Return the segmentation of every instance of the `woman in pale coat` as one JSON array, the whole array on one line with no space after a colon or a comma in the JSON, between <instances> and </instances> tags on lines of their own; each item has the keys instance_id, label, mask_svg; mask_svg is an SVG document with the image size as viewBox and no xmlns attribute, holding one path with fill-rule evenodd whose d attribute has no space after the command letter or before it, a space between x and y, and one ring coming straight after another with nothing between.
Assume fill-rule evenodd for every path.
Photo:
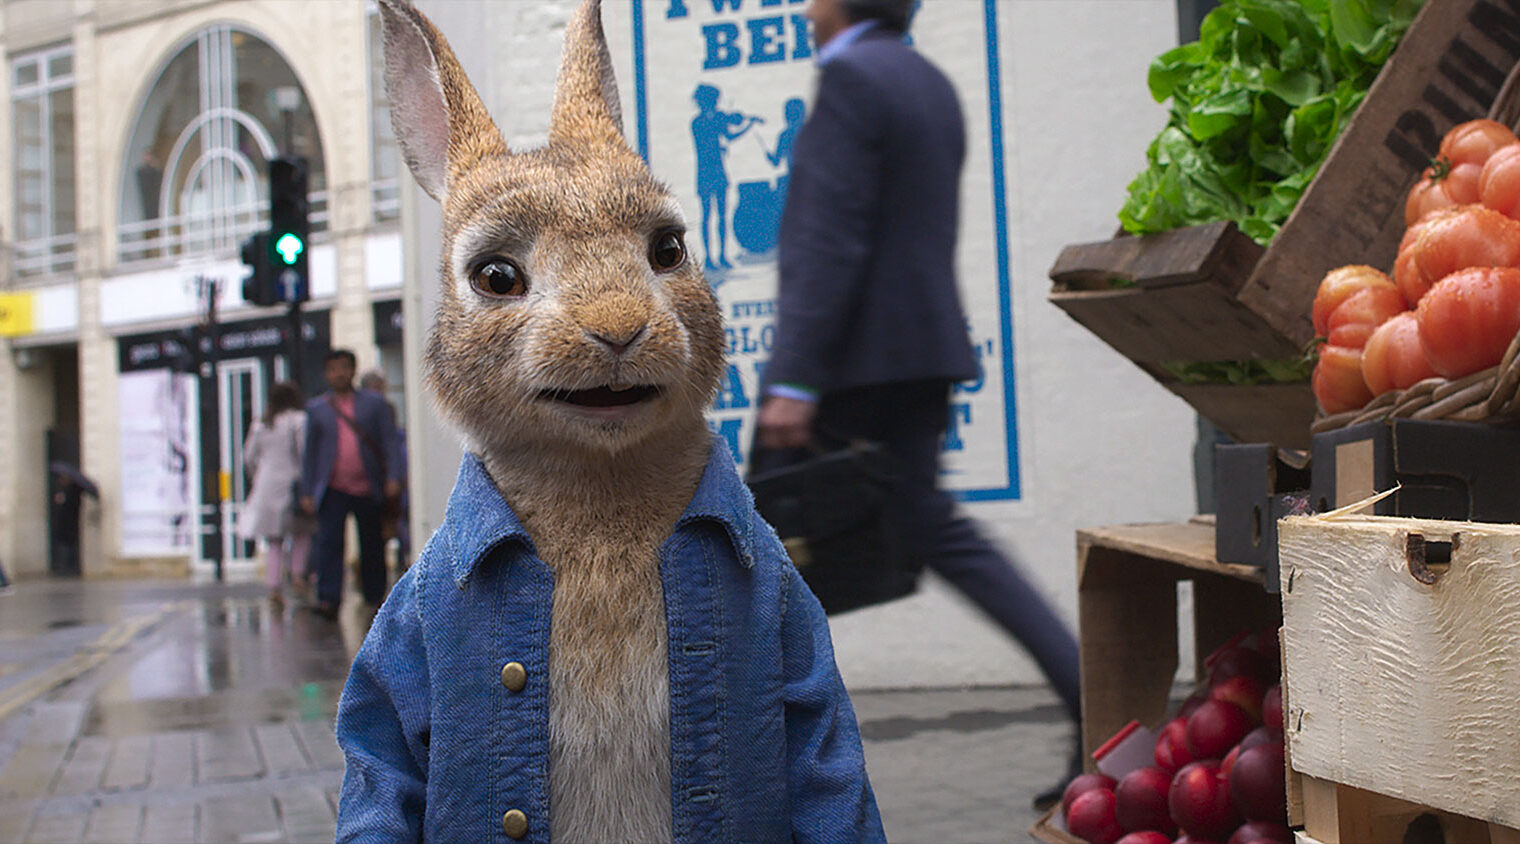
<instances>
[{"instance_id":1,"label":"woman in pale coat","mask_svg":"<svg viewBox=\"0 0 1520 844\"><path fill-rule=\"evenodd\" d=\"M310 518L297 512L294 485L300 476L305 436L306 417L302 392L294 382L282 381L271 386L266 415L255 423L244 446L245 465L253 472L253 481L237 530L247 539L264 539L266 554L266 577L271 602L283 603L282 583L288 571L292 584L303 585L313 529Z\"/></svg>"}]
</instances>

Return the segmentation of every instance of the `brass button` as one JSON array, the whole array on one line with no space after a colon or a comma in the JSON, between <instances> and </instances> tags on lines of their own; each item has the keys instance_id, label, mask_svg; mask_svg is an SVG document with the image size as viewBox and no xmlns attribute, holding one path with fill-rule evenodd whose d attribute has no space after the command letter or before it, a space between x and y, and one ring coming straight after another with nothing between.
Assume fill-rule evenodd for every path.
<instances>
[{"instance_id":1,"label":"brass button","mask_svg":"<svg viewBox=\"0 0 1520 844\"><path fill-rule=\"evenodd\" d=\"M503 666L501 674L502 684L511 691L518 692L525 687L527 676L526 670L521 663L513 661Z\"/></svg>"},{"instance_id":2,"label":"brass button","mask_svg":"<svg viewBox=\"0 0 1520 844\"><path fill-rule=\"evenodd\" d=\"M528 822L525 814L521 810L511 809L504 814L502 820L502 829L507 836L515 840L523 838L526 834L528 829Z\"/></svg>"}]
</instances>

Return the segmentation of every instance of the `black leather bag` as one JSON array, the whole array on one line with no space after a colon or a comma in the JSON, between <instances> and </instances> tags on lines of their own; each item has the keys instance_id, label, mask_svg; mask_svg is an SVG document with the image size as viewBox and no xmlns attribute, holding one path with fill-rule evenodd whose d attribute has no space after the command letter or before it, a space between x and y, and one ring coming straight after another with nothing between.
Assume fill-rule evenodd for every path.
<instances>
[{"instance_id":1,"label":"black leather bag","mask_svg":"<svg viewBox=\"0 0 1520 844\"><path fill-rule=\"evenodd\" d=\"M855 442L837 450L820 452L801 462L757 474L748 480L759 513L774 527L799 571L829 615L901 598L916 590L918 571L908 563L896 522L889 515L888 502L894 491L890 456L874 443Z\"/></svg>"}]
</instances>

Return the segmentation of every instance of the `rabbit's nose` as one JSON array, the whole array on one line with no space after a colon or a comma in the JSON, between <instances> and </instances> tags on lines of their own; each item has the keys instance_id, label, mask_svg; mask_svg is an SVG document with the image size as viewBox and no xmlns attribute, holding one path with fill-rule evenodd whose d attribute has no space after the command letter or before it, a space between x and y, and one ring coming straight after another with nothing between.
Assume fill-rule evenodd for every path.
<instances>
[{"instance_id":1,"label":"rabbit's nose","mask_svg":"<svg viewBox=\"0 0 1520 844\"><path fill-rule=\"evenodd\" d=\"M615 332L606 330L593 331L589 330L587 332L591 337L611 351L615 355L621 355L641 339L647 332L647 323L628 330Z\"/></svg>"}]
</instances>

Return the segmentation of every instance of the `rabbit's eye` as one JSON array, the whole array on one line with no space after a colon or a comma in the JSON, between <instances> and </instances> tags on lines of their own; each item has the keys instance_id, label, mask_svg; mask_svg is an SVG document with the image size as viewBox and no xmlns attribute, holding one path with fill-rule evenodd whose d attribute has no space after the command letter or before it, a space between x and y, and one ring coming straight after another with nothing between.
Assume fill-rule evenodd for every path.
<instances>
[{"instance_id":1,"label":"rabbit's eye","mask_svg":"<svg viewBox=\"0 0 1520 844\"><path fill-rule=\"evenodd\" d=\"M494 256L479 264L472 273L470 279L472 287L481 294L494 297L520 297L527 293L527 275L514 261L500 256Z\"/></svg>"},{"instance_id":2,"label":"rabbit's eye","mask_svg":"<svg viewBox=\"0 0 1520 844\"><path fill-rule=\"evenodd\" d=\"M670 271L680 266L685 260L686 252L683 240L679 232L667 230L656 234L650 243L649 259L651 267L657 271Z\"/></svg>"}]
</instances>

